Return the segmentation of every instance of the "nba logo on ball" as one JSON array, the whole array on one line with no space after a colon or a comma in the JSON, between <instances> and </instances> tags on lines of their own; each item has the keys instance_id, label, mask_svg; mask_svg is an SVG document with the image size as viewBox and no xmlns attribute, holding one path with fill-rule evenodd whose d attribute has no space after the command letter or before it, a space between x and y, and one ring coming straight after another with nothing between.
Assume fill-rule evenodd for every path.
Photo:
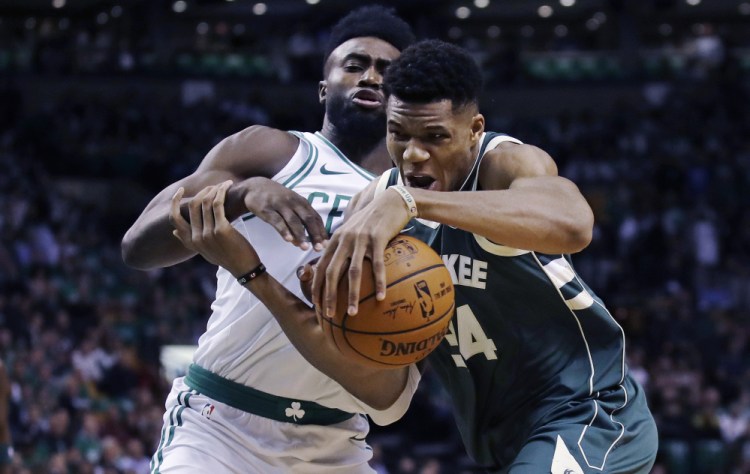
<instances>
[{"instance_id":1,"label":"nba logo on ball","mask_svg":"<svg viewBox=\"0 0 750 474\"><path fill-rule=\"evenodd\" d=\"M426 281L420 279L414 286L420 306L422 313L422 317L426 319L434 315L434 305L430 291L429 287Z\"/></svg>"},{"instance_id":2,"label":"nba logo on ball","mask_svg":"<svg viewBox=\"0 0 750 474\"><path fill-rule=\"evenodd\" d=\"M400 235L391 240L383 253L386 273L386 298L382 301L376 301L371 262L366 259L363 263L360 290L359 310L357 316L350 316L346 313L348 289L348 280L344 278L338 288L337 314L332 318L322 318L323 327L340 352L364 365L393 368L412 364L424 358L439 345L446 333L455 308L453 286L450 274L439 255L426 244L412 237Z\"/></svg>"}]
</instances>

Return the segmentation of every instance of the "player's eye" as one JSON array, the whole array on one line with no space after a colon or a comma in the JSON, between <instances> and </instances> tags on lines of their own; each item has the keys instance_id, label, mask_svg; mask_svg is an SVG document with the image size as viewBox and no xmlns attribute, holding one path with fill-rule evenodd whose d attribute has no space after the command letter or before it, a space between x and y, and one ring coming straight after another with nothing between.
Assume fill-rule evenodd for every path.
<instances>
[{"instance_id":1,"label":"player's eye","mask_svg":"<svg viewBox=\"0 0 750 474\"><path fill-rule=\"evenodd\" d=\"M354 63L348 63L346 64L345 64L343 69L347 72L358 72L363 70L364 69L360 64Z\"/></svg>"},{"instance_id":2,"label":"player's eye","mask_svg":"<svg viewBox=\"0 0 750 474\"><path fill-rule=\"evenodd\" d=\"M403 133L399 131L395 130L390 130L389 132L392 138L393 139L397 141L403 141L407 139L408 137Z\"/></svg>"}]
</instances>

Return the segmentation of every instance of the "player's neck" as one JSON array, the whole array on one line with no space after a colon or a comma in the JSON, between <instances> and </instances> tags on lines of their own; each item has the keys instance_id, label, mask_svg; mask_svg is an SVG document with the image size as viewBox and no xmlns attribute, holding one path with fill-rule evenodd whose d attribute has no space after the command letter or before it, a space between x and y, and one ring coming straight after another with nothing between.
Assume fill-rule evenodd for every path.
<instances>
[{"instance_id":1,"label":"player's neck","mask_svg":"<svg viewBox=\"0 0 750 474\"><path fill-rule=\"evenodd\" d=\"M340 150L348 159L375 174L379 174L393 166L388 153L385 144L385 137L369 137L361 135L344 134L343 132L325 119L320 133Z\"/></svg>"}]
</instances>

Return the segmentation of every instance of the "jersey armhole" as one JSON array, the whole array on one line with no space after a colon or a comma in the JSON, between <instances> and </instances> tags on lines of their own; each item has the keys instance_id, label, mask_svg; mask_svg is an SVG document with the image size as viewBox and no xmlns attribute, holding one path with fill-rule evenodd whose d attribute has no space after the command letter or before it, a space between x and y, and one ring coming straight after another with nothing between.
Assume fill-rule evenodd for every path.
<instances>
[{"instance_id":1,"label":"jersey armhole","mask_svg":"<svg viewBox=\"0 0 750 474\"><path fill-rule=\"evenodd\" d=\"M477 243L484 251L497 256L508 257L512 257L530 253L530 251L505 246L494 242L478 234L472 234Z\"/></svg>"},{"instance_id":2,"label":"jersey armhole","mask_svg":"<svg viewBox=\"0 0 750 474\"><path fill-rule=\"evenodd\" d=\"M299 142L298 146L295 152L289 160L271 179L291 189L293 185L294 178L304 169L309 169L317 160L317 155L316 150L312 143L306 138L303 132L289 131L288 133L298 138Z\"/></svg>"},{"instance_id":3,"label":"jersey armhole","mask_svg":"<svg viewBox=\"0 0 750 474\"><path fill-rule=\"evenodd\" d=\"M519 140L506 134L500 134L493 132L487 132L487 141L482 146L481 151L481 155L477 164L476 173L474 181L471 190L476 191L478 190L479 180L479 173L481 166L481 161L487 152L497 147L500 143L507 142L511 142L517 144L524 144Z\"/></svg>"},{"instance_id":4,"label":"jersey armhole","mask_svg":"<svg viewBox=\"0 0 750 474\"><path fill-rule=\"evenodd\" d=\"M370 407L367 412L368 416L378 425L383 426L396 422L404 415L409 407L414 394L418 387L421 377L420 371L415 364L411 364L408 368L407 380L404 389L396 401L388 408L384 410L376 410Z\"/></svg>"}]
</instances>

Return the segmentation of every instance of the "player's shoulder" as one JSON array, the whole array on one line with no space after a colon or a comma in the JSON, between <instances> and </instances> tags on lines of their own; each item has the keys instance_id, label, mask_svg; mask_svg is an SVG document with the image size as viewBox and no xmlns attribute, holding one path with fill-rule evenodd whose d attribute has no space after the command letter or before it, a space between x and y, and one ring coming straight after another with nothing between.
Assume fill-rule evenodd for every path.
<instances>
[{"instance_id":1,"label":"player's shoulder","mask_svg":"<svg viewBox=\"0 0 750 474\"><path fill-rule=\"evenodd\" d=\"M480 167L480 179L483 189L507 189L514 179L522 177L557 175L557 167L553 159L547 152L536 146L524 143L510 137L505 138L489 143L484 153Z\"/></svg>"},{"instance_id":2,"label":"player's shoulder","mask_svg":"<svg viewBox=\"0 0 750 474\"><path fill-rule=\"evenodd\" d=\"M238 176L261 176L272 177L290 160L295 153L299 144L299 138L291 133L278 129L260 125L253 125L226 137L213 148L206 157L202 166L229 170Z\"/></svg>"},{"instance_id":3,"label":"player's shoulder","mask_svg":"<svg viewBox=\"0 0 750 474\"><path fill-rule=\"evenodd\" d=\"M252 125L227 137L226 139L241 142L259 140L275 140L286 141L290 140L296 143L297 137L290 132L263 125Z\"/></svg>"},{"instance_id":4,"label":"player's shoulder","mask_svg":"<svg viewBox=\"0 0 750 474\"><path fill-rule=\"evenodd\" d=\"M551 159L550 155L539 147L523 142L516 138L506 134L493 132L487 132L483 138L481 154L489 161L503 160L507 163L544 162Z\"/></svg>"}]
</instances>

